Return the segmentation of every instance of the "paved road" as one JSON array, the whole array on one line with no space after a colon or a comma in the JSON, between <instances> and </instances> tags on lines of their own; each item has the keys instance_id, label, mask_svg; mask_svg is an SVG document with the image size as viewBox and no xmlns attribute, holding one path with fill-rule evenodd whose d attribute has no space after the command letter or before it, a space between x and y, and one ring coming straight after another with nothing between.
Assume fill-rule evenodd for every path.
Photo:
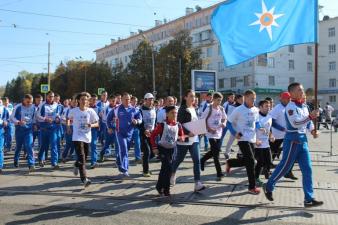
<instances>
[{"instance_id":1,"label":"paved road","mask_svg":"<svg viewBox=\"0 0 338 225\"><path fill-rule=\"evenodd\" d=\"M6 156L7 169L0 177L0 224L110 224L238 224L337 224L338 218L338 155L331 156L327 153L330 147L328 133L323 132L321 138L317 140L310 139L310 148L313 150L312 154L316 196L325 201L325 205L316 209L305 210L302 206L303 195L301 187L301 180L294 182L283 180L278 184L275 195L276 201L271 203L266 200L263 194L255 196L246 193L247 185L244 168L234 169L230 175L220 182L215 182L215 170L212 163L208 165L202 175L203 180L208 188L200 194L193 193L192 163L189 156L183 164L178 173L177 185L172 189L172 199L159 198L154 190L159 169L159 163L151 163L151 169L154 175L150 178L142 178L140 165L131 166L131 178L126 180L117 180L117 169L113 167L113 160L106 162L97 169L89 171L89 176L93 178L93 185L89 188L84 190L78 178L72 176L72 162L64 163L59 171L52 171L49 166L29 174L23 164L21 168L17 169L12 166L12 153ZM295 174L301 178L299 169L296 165ZM334 142L338 142L338 134L334 134ZM334 154L338 153L335 148ZM338 143L334 143L336 148Z\"/></svg>"}]
</instances>

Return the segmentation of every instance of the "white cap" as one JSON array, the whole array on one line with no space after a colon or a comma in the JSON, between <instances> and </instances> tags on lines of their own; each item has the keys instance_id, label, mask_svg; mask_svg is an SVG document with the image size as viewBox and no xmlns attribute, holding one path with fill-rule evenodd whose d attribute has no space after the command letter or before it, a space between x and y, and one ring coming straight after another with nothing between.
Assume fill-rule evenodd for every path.
<instances>
[{"instance_id":1,"label":"white cap","mask_svg":"<svg viewBox=\"0 0 338 225\"><path fill-rule=\"evenodd\" d=\"M154 97L152 93L147 93L146 95L145 93L144 99L150 99L150 98L154 99Z\"/></svg>"}]
</instances>

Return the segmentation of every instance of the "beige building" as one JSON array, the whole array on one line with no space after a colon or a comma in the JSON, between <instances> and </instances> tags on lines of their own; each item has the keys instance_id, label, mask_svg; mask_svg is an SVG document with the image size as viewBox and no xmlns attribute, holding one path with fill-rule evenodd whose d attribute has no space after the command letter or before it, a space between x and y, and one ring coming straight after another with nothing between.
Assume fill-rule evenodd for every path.
<instances>
[{"instance_id":1,"label":"beige building","mask_svg":"<svg viewBox=\"0 0 338 225\"><path fill-rule=\"evenodd\" d=\"M196 11L190 8L186 8L186 15L172 21L156 21L154 28L136 33L131 33L129 38L116 40L112 39L111 44L96 50L96 60L100 62L107 62L113 67L121 61L125 67L127 65L134 50L142 40L147 39L151 42L155 49L167 44L179 30L186 29L190 31L194 47L202 48L203 69L216 70L218 79L218 90L224 92L230 92L242 93L248 89L253 89L258 93L259 99L270 95L277 100L280 92L286 90L288 85L292 82L298 81L302 83L306 89L314 87L314 46L310 44L291 46L285 47L276 52L261 55L241 64L225 68L218 41L211 29L210 21L213 10L219 5L217 4L210 7ZM320 84L319 89L321 94L320 98L324 101L329 101L335 104L338 91L336 84L336 80L337 76L336 69L337 56L335 52L335 47L338 43L336 35L332 36L333 29L335 29L338 19L334 18L327 21L320 22L320 64L326 64L320 67Z\"/></svg>"}]
</instances>

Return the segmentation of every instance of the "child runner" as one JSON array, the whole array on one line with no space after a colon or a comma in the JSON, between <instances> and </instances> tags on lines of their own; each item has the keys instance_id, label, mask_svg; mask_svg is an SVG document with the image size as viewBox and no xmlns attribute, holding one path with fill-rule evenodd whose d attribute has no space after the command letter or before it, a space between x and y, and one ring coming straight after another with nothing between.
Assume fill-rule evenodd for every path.
<instances>
[{"instance_id":1,"label":"child runner","mask_svg":"<svg viewBox=\"0 0 338 225\"><path fill-rule=\"evenodd\" d=\"M263 100L259 102L259 120L260 126L265 129L259 130L257 132L257 137L255 149L255 157L257 161L257 163L255 167L255 174L256 182L258 186L262 186L263 182L261 181L259 177L262 172L263 167L267 174L270 170L270 166L272 162L271 153L269 142L269 141L274 142L274 137L273 137L271 132L270 132L272 124L272 119L270 115L268 114L270 109L270 102L267 100Z\"/></svg>"},{"instance_id":2,"label":"child runner","mask_svg":"<svg viewBox=\"0 0 338 225\"><path fill-rule=\"evenodd\" d=\"M165 107L167 118L163 123L159 123L151 134L151 138L150 139L153 150L155 154L159 154L161 161L161 168L156 186L157 191L161 195L170 196L170 178L172 170L172 161L174 150L176 146L177 139L180 138L182 142L184 139L184 133L181 125L177 121L177 110L175 106L169 106ZM156 138L160 135L160 141L156 145Z\"/></svg>"},{"instance_id":3,"label":"child runner","mask_svg":"<svg viewBox=\"0 0 338 225\"><path fill-rule=\"evenodd\" d=\"M201 170L204 171L204 167L207 160L213 157L214 162L217 174L217 181L220 181L224 175L222 172L219 160L220 150L220 143L223 129L226 125L226 121L227 117L225 113L224 109L221 105L223 97L221 93L215 92L213 95L213 102L203 113L201 117L206 119L206 125L208 133L206 135L209 141L211 147L209 151L202 157L201 162Z\"/></svg>"},{"instance_id":4,"label":"child runner","mask_svg":"<svg viewBox=\"0 0 338 225\"><path fill-rule=\"evenodd\" d=\"M91 140L92 137L91 132L91 128L99 127L99 117L93 109L88 107L89 105L89 101L90 95L86 92L82 92L76 97L79 103L79 107L71 110L69 114L69 119L67 122L67 129L70 129L70 124L73 123L73 130L72 141L74 142L75 150L77 155L77 159L75 163L74 171L74 175L77 175L79 170L81 180L84 184L85 187L89 186L92 182L87 178L86 169L86 161Z\"/></svg>"}]
</instances>

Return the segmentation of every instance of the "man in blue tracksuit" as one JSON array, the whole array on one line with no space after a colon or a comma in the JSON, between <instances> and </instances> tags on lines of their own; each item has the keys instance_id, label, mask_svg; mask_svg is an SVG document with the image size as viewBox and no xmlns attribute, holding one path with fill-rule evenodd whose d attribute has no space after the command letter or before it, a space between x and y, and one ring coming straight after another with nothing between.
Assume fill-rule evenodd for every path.
<instances>
[{"instance_id":1,"label":"man in blue tracksuit","mask_svg":"<svg viewBox=\"0 0 338 225\"><path fill-rule=\"evenodd\" d=\"M45 155L48 151L50 145L51 147L51 164L54 169L59 169L58 163L58 159L59 155L58 156L57 141L57 134L60 122L61 122L60 115L58 104L54 102L54 94L51 90L47 94L46 102L42 103L41 108L40 106L39 111L37 114L37 119L40 123L41 129L41 138L42 144L38 156L39 163L41 167L44 167L45 161Z\"/></svg>"},{"instance_id":2,"label":"man in blue tracksuit","mask_svg":"<svg viewBox=\"0 0 338 225\"><path fill-rule=\"evenodd\" d=\"M13 135L14 137L14 126L12 122L10 120L5 128L5 140L4 147L5 151L9 151L11 150ZM4 106L7 110L9 114L10 117L12 113L14 108L12 104L10 102L8 97L3 97L2 100Z\"/></svg>"},{"instance_id":3,"label":"man in blue tracksuit","mask_svg":"<svg viewBox=\"0 0 338 225\"><path fill-rule=\"evenodd\" d=\"M139 127L135 127L134 130L132 139L134 144L135 162L136 163L140 163L142 162L141 157L141 150L140 135L140 131ZM140 109L137 104L138 102L138 101L137 97L133 96L131 98L131 105L138 110L140 110Z\"/></svg>"},{"instance_id":4,"label":"man in blue tracksuit","mask_svg":"<svg viewBox=\"0 0 338 225\"><path fill-rule=\"evenodd\" d=\"M64 150L62 153L62 160L64 163L66 162L69 157L70 159L75 150L75 147L73 142L72 139L73 126L71 124L68 130L67 128L64 129L65 135L65 140L66 142ZM74 98L71 100L70 106L64 109L62 116L62 123L63 125L67 125L67 120L69 120L69 115L71 110L77 107L78 103L77 102L76 97L72 97Z\"/></svg>"},{"instance_id":5,"label":"man in blue tracksuit","mask_svg":"<svg viewBox=\"0 0 338 225\"><path fill-rule=\"evenodd\" d=\"M0 175L2 172L3 167L4 163L4 154L3 149L4 151L4 128L7 126L9 118L9 114L7 110L2 104L2 102L0 102L1 103L0 106Z\"/></svg>"},{"instance_id":6,"label":"man in blue tracksuit","mask_svg":"<svg viewBox=\"0 0 338 225\"><path fill-rule=\"evenodd\" d=\"M97 143L99 127L94 127L92 128L91 129L91 133L92 137L90 146L91 156L91 169L95 169L97 166ZM96 94L92 94L91 97L89 105L89 107L93 109L97 115L98 117L98 108L96 104L97 99L97 95Z\"/></svg>"},{"instance_id":7,"label":"man in blue tracksuit","mask_svg":"<svg viewBox=\"0 0 338 225\"><path fill-rule=\"evenodd\" d=\"M60 123L56 125L57 127L57 145L58 155L61 156L61 141L64 134L63 134L64 132L63 128L62 123ZM60 95L55 93L54 102L58 104L58 111L60 116L60 118L63 113L64 107L61 103L60 100ZM46 159L47 157L47 152L46 154ZM60 156L59 158L61 158Z\"/></svg>"},{"instance_id":8,"label":"man in blue tracksuit","mask_svg":"<svg viewBox=\"0 0 338 225\"><path fill-rule=\"evenodd\" d=\"M99 115L99 131L98 135L100 143L103 145L104 141L104 137L106 129L106 124L104 123L103 118L102 119L104 109L109 105L108 98L108 94L105 90L101 95L101 99L97 104L98 111Z\"/></svg>"},{"instance_id":9,"label":"man in blue tracksuit","mask_svg":"<svg viewBox=\"0 0 338 225\"><path fill-rule=\"evenodd\" d=\"M16 146L14 160L14 166L17 167L19 166L19 162L20 152L23 146L25 150L27 155L27 161L30 172L35 169L35 162L33 150L33 122L35 114L35 106L31 103L33 103L33 96L29 94L25 94L24 98L22 103L17 105L14 110L10 118L11 122L15 123L15 134Z\"/></svg>"},{"instance_id":10,"label":"man in blue tracksuit","mask_svg":"<svg viewBox=\"0 0 338 225\"><path fill-rule=\"evenodd\" d=\"M102 149L100 152L100 161L103 162L104 160L104 156L111 153L109 147L114 145L115 143L115 135L114 131L113 133L108 132L107 125L107 118L109 114L116 106L115 96L113 95L112 94L109 98L109 105L103 110L102 115L102 121L105 125L104 134L105 139L103 148Z\"/></svg>"},{"instance_id":11,"label":"man in blue tracksuit","mask_svg":"<svg viewBox=\"0 0 338 225\"><path fill-rule=\"evenodd\" d=\"M130 105L130 101L131 95L125 92L122 96L122 104L114 109L107 117L107 122L108 128L111 132L114 128L116 126L115 130L116 134L116 138L118 146L118 150L117 161L119 171L121 172L123 176L127 177L129 176L128 171L129 166L128 155L128 151L133 132L135 126L142 123L142 117L139 110L136 109Z\"/></svg>"},{"instance_id":12,"label":"man in blue tracksuit","mask_svg":"<svg viewBox=\"0 0 338 225\"><path fill-rule=\"evenodd\" d=\"M309 129L314 138L319 137L312 122L316 118L320 115L317 109L309 113L308 107L304 103L305 95L303 86L299 83L293 83L289 85L288 90L290 93L292 101L286 106L285 110L286 128L286 132L283 144L283 154L281 162L278 165L269 179L266 185L264 185L264 192L267 199L273 202L273 197L272 193L278 180L288 173L293 164L297 160L303 176L303 189L305 196L304 207L313 207L322 205L323 201L318 201L314 199L313 183L312 172L311 159L308 147L306 132Z\"/></svg>"},{"instance_id":13,"label":"man in blue tracksuit","mask_svg":"<svg viewBox=\"0 0 338 225\"><path fill-rule=\"evenodd\" d=\"M38 139L38 146L40 150L41 144L40 126L40 125L37 119L35 114L35 118L33 122L33 148L34 146L35 140ZM39 107L40 105L43 101L43 97L39 94L35 95L34 100L35 113L36 115L39 110Z\"/></svg>"}]
</instances>

